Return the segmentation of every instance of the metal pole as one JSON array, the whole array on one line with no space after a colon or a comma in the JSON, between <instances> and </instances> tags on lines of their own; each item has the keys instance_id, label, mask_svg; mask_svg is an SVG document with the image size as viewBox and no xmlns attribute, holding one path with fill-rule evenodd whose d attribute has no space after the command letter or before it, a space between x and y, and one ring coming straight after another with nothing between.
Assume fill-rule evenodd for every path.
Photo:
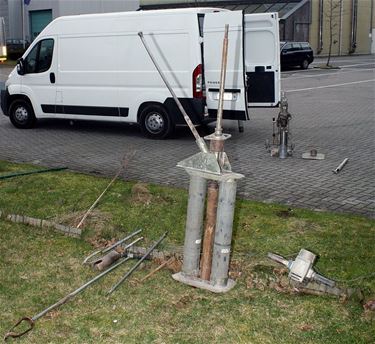
<instances>
[{"instance_id":1,"label":"metal pole","mask_svg":"<svg viewBox=\"0 0 375 344\"><path fill-rule=\"evenodd\" d=\"M139 32L138 34L146 50L154 65L166 86L173 97L186 122L195 138L198 146L201 151L207 153L208 149L206 144L203 138L201 138L190 118L187 114L178 98L165 76L148 46L146 42L144 37L143 32Z\"/></svg>"},{"instance_id":2,"label":"metal pole","mask_svg":"<svg viewBox=\"0 0 375 344\"><path fill-rule=\"evenodd\" d=\"M229 26L227 23L225 26L225 31L223 44L222 57L221 73L220 78L219 100L218 107L217 120L215 132L215 136L222 136L222 125L223 107L225 87L226 70L227 66L228 44L228 36Z\"/></svg>"},{"instance_id":3,"label":"metal pole","mask_svg":"<svg viewBox=\"0 0 375 344\"><path fill-rule=\"evenodd\" d=\"M201 243L203 224L203 219L206 194L206 186L207 182L205 178L195 175L190 176L189 195L186 224L184 248L182 272L183 273L190 276L198 276L199 272L199 266Z\"/></svg>"},{"instance_id":4,"label":"metal pole","mask_svg":"<svg viewBox=\"0 0 375 344\"><path fill-rule=\"evenodd\" d=\"M110 289L107 295L111 294L112 293L129 277L138 267L151 253L164 239L167 236L168 232L165 232L154 245L152 245L149 249L135 265Z\"/></svg>"},{"instance_id":5,"label":"metal pole","mask_svg":"<svg viewBox=\"0 0 375 344\"><path fill-rule=\"evenodd\" d=\"M210 280L212 260L212 252L215 232L217 211L218 193L219 187L217 181L210 181L208 185L207 198L207 202L206 219L204 235L202 252L201 265L201 279Z\"/></svg>"},{"instance_id":6,"label":"metal pole","mask_svg":"<svg viewBox=\"0 0 375 344\"><path fill-rule=\"evenodd\" d=\"M83 264L87 264L88 260L100 253L102 253L103 254L108 252L113 249L122 244L126 241L130 239L134 236L137 235L142 232L142 229L140 229L130 234L124 238L118 241L112 245L108 247L94 252L88 256L84 259Z\"/></svg>"},{"instance_id":7,"label":"metal pole","mask_svg":"<svg viewBox=\"0 0 375 344\"><path fill-rule=\"evenodd\" d=\"M280 130L280 141L279 154L279 158L284 159L286 159L288 154L287 151L287 138L288 132L287 134L287 129L283 127L281 127Z\"/></svg>"},{"instance_id":8,"label":"metal pole","mask_svg":"<svg viewBox=\"0 0 375 344\"><path fill-rule=\"evenodd\" d=\"M236 193L236 186L237 184L235 180L230 179L226 181L221 182L219 192L219 200L218 204L215 237L211 275L211 282L219 286L226 286L228 281L228 275L232 235L234 211L235 207Z\"/></svg>"},{"instance_id":9,"label":"metal pole","mask_svg":"<svg viewBox=\"0 0 375 344\"><path fill-rule=\"evenodd\" d=\"M334 171L333 169L333 173L336 174L340 172L347 163L350 160L347 158L346 157Z\"/></svg>"},{"instance_id":10,"label":"metal pole","mask_svg":"<svg viewBox=\"0 0 375 344\"><path fill-rule=\"evenodd\" d=\"M21 4L22 20L22 31L23 45L23 49L25 49L25 31L24 14L24 0L21 0Z\"/></svg>"}]
</instances>

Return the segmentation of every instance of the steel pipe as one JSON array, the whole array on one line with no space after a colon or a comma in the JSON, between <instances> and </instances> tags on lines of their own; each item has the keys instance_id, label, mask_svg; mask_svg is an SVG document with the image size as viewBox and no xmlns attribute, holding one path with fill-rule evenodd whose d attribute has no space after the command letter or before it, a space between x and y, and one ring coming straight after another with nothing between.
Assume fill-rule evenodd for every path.
<instances>
[{"instance_id":1,"label":"steel pipe","mask_svg":"<svg viewBox=\"0 0 375 344\"><path fill-rule=\"evenodd\" d=\"M189 198L188 203L185 236L183 261L182 272L187 275L192 276L198 276L199 272L199 266L201 246L201 242L203 227L203 220L205 203L206 193L206 187L207 183L206 179L197 175L191 175L189 189Z\"/></svg>"},{"instance_id":2,"label":"steel pipe","mask_svg":"<svg viewBox=\"0 0 375 344\"><path fill-rule=\"evenodd\" d=\"M237 184L235 180L229 178L229 180L221 182L219 189L219 197L217 213L215 239L213 253L211 276L211 282L215 285L222 286L226 286L228 281L228 274L231 248L232 234L235 205L236 195L236 188Z\"/></svg>"}]
</instances>

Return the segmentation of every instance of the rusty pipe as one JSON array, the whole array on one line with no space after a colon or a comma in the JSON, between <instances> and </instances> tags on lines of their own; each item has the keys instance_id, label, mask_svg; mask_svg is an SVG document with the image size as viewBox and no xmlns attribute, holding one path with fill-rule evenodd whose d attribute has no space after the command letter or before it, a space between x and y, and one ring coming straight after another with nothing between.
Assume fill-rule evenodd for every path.
<instances>
[{"instance_id":1,"label":"rusty pipe","mask_svg":"<svg viewBox=\"0 0 375 344\"><path fill-rule=\"evenodd\" d=\"M217 181L211 181L208 183L207 196L207 201L206 220L204 233L202 253L201 264L201 279L206 280L210 280L212 260L214 237L215 233L216 221L218 199L219 187Z\"/></svg>"},{"instance_id":2,"label":"rusty pipe","mask_svg":"<svg viewBox=\"0 0 375 344\"><path fill-rule=\"evenodd\" d=\"M219 99L218 105L217 120L215 131L215 136L222 136L222 124L223 108L225 88L225 83L227 63L228 51L228 38L229 26L227 23L225 26L225 31L223 43L222 56L222 60L220 80Z\"/></svg>"}]
</instances>

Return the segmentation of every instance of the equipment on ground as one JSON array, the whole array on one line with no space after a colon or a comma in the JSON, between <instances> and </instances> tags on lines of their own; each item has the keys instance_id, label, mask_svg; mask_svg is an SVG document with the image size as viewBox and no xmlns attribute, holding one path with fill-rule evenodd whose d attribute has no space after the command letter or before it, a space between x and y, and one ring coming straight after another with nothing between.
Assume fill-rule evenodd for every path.
<instances>
[{"instance_id":1,"label":"equipment on ground","mask_svg":"<svg viewBox=\"0 0 375 344\"><path fill-rule=\"evenodd\" d=\"M124 238L118 241L112 245L108 247L94 252L88 256L84 259L83 264L87 264L91 265L98 264L102 258L93 258L100 254L104 254L113 250L122 244L126 241L137 235L142 232L142 228L130 234Z\"/></svg>"},{"instance_id":2,"label":"equipment on ground","mask_svg":"<svg viewBox=\"0 0 375 344\"><path fill-rule=\"evenodd\" d=\"M336 174L338 174L344 167L348 162L350 160L347 158L346 157L334 171L333 169L333 173Z\"/></svg>"},{"instance_id":3,"label":"equipment on ground","mask_svg":"<svg viewBox=\"0 0 375 344\"><path fill-rule=\"evenodd\" d=\"M302 158L304 159L315 160L324 160L325 158L325 154L319 153L318 152L316 149L311 149L310 151L302 154Z\"/></svg>"},{"instance_id":4,"label":"equipment on ground","mask_svg":"<svg viewBox=\"0 0 375 344\"><path fill-rule=\"evenodd\" d=\"M329 287L335 287L335 282L319 274L313 270L313 266L316 259L316 255L308 250L301 249L297 257L293 260L288 260L279 255L272 253L268 253L268 257L273 260L285 266L289 269L289 278L293 281L303 283L311 281L315 281L325 285Z\"/></svg>"},{"instance_id":5,"label":"equipment on ground","mask_svg":"<svg viewBox=\"0 0 375 344\"><path fill-rule=\"evenodd\" d=\"M127 273L110 289L107 295L112 293L137 269L140 265L152 252L165 238L169 232L165 232L159 239L157 242L152 245L149 249Z\"/></svg>"},{"instance_id":6,"label":"equipment on ground","mask_svg":"<svg viewBox=\"0 0 375 344\"><path fill-rule=\"evenodd\" d=\"M266 148L271 155L272 156L279 157L280 159L284 159L293 154L294 146L290 141L290 122L292 118L291 114L288 111L288 101L286 97L284 92L282 92L280 104L280 111L278 115L277 119L273 118L273 133L272 144L269 143L269 140L266 141Z\"/></svg>"},{"instance_id":7,"label":"equipment on ground","mask_svg":"<svg viewBox=\"0 0 375 344\"><path fill-rule=\"evenodd\" d=\"M121 265L133 257L125 251L139 241L143 239L143 237L140 237L129 244L124 248L125 250L121 257L122 259L114 265L109 268L92 279L77 289L67 295L54 304L45 309L32 317L23 317L11 328L9 332L5 334L4 339L5 341L9 338L16 338L20 337L24 335L33 329L34 325L37 320L45 315L49 312L55 309L68 302L78 294L98 280ZM27 329L19 333L13 332L22 322L26 322L30 325Z\"/></svg>"},{"instance_id":8,"label":"equipment on ground","mask_svg":"<svg viewBox=\"0 0 375 344\"><path fill-rule=\"evenodd\" d=\"M222 124L228 44L228 37L229 25L225 25L225 31L223 45L216 128L214 133L204 138L210 141L210 151L202 151L178 163L177 167L182 167L190 176L189 196L186 225L182 271L171 276L178 281L196 287L218 293L227 292L235 285L234 281L228 278L232 236L233 222L236 194L237 180L243 178L242 174L232 172L228 157L224 150L224 142L232 136L223 133ZM207 188L208 183L207 211L205 231L203 235L203 221Z\"/></svg>"}]
</instances>

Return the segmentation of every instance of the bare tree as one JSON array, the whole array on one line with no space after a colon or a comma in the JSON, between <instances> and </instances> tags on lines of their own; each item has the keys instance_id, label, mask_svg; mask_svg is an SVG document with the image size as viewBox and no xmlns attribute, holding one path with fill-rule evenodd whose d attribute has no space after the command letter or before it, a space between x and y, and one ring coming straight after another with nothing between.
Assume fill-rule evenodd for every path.
<instances>
[{"instance_id":1,"label":"bare tree","mask_svg":"<svg viewBox=\"0 0 375 344\"><path fill-rule=\"evenodd\" d=\"M324 12L324 14L329 25L329 30L328 32L329 36L328 55L326 65L327 67L331 67L330 63L332 52L333 45L334 45L338 42L337 40L337 36L338 34L336 29L339 24L340 16L340 9L342 5L342 0L328 0L328 7Z\"/></svg>"}]
</instances>

